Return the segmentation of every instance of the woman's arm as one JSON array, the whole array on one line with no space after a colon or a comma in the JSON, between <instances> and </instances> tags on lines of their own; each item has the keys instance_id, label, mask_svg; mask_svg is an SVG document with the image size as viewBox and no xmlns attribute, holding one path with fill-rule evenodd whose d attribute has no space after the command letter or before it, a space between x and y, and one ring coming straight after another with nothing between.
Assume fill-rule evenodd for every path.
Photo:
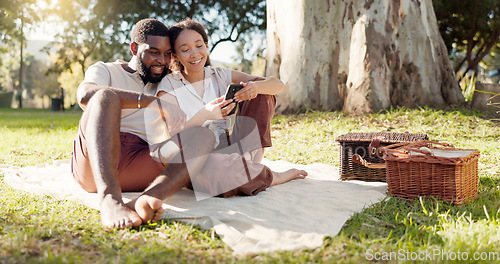
<instances>
[{"instance_id":1,"label":"woman's arm","mask_svg":"<svg viewBox=\"0 0 500 264\"><path fill-rule=\"evenodd\" d=\"M259 94L275 95L285 89L285 85L282 81L275 77L270 77L264 78L251 75L238 71L232 70L232 83L243 83L246 87L235 94L235 100L239 102L255 98Z\"/></svg>"},{"instance_id":2,"label":"woman's arm","mask_svg":"<svg viewBox=\"0 0 500 264\"><path fill-rule=\"evenodd\" d=\"M203 125L207 120L218 120L225 119L225 116L234 108L234 104L228 106L224 108L224 106L229 104L231 101L224 101L223 96L208 103L195 114L191 119L187 120L184 126L184 129L192 127L199 126ZM163 91L159 91L156 95L163 100L169 103L178 105L177 98L173 95Z\"/></svg>"}]
</instances>

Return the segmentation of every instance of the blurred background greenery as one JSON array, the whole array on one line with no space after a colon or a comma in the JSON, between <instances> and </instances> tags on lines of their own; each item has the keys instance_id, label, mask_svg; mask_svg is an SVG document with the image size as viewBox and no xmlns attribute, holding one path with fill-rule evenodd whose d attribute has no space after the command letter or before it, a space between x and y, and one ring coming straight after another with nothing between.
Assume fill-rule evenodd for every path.
<instances>
[{"instance_id":1,"label":"blurred background greenery","mask_svg":"<svg viewBox=\"0 0 500 264\"><path fill-rule=\"evenodd\" d=\"M215 66L222 66L240 70L258 75L265 75L265 62L266 0L191 0L187 1L169 0L148 0L144 1L124 0L10 0L0 2L0 93L15 99L11 103L11 107L50 108L51 98L60 98L63 90L65 97L64 103L66 108L76 105L76 88L82 80L87 67L97 61L113 61L117 59L129 60L128 34L133 24L140 19L154 16L168 25L188 17L201 21L206 27L210 37L209 48L212 53ZM500 0L472 0L454 1L432 0L438 25L459 83L467 100L471 99L475 81L490 83L500 83Z\"/></svg>"}]
</instances>

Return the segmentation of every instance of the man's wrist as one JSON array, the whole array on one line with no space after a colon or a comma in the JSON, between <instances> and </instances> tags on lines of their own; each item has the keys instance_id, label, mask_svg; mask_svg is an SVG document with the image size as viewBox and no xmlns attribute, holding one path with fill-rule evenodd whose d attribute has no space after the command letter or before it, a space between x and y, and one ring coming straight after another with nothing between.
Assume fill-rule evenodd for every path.
<instances>
[{"instance_id":1,"label":"man's wrist","mask_svg":"<svg viewBox=\"0 0 500 264\"><path fill-rule=\"evenodd\" d=\"M137 102L137 105L138 109L141 109L141 101L143 94L142 92L141 94L139 94Z\"/></svg>"}]
</instances>

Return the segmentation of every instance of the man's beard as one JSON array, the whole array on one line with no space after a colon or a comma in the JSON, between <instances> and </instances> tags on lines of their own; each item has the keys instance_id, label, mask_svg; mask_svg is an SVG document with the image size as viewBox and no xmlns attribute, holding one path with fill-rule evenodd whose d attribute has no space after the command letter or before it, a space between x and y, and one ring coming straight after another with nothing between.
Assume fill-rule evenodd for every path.
<instances>
[{"instance_id":1,"label":"man's beard","mask_svg":"<svg viewBox=\"0 0 500 264\"><path fill-rule=\"evenodd\" d=\"M146 67L146 65L142 62L144 61L140 61L139 65L138 63L138 68L137 70L140 76L147 82L152 83L156 83L160 82L163 78L163 77L167 75L169 71L167 66L164 66L164 69L161 75L153 75L150 68Z\"/></svg>"}]
</instances>

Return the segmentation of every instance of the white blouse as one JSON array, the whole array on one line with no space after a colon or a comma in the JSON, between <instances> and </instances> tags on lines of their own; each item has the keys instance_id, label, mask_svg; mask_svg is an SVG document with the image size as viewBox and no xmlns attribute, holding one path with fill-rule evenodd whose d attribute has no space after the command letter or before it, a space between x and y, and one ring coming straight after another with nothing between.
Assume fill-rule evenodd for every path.
<instances>
[{"instance_id":1,"label":"white blouse","mask_svg":"<svg viewBox=\"0 0 500 264\"><path fill-rule=\"evenodd\" d=\"M188 120L190 119L208 103L225 94L228 86L232 81L231 70L217 67L215 68L208 66L204 68L205 72L205 78L203 82L204 90L203 97L200 97L190 82L186 80L180 72L173 72L165 77L158 86L157 93L160 91L164 91L176 97L180 107L186 115ZM229 128L230 120L208 120L202 126L206 126L214 132L217 141L215 145L218 145L219 137L222 134Z\"/></svg>"}]
</instances>

